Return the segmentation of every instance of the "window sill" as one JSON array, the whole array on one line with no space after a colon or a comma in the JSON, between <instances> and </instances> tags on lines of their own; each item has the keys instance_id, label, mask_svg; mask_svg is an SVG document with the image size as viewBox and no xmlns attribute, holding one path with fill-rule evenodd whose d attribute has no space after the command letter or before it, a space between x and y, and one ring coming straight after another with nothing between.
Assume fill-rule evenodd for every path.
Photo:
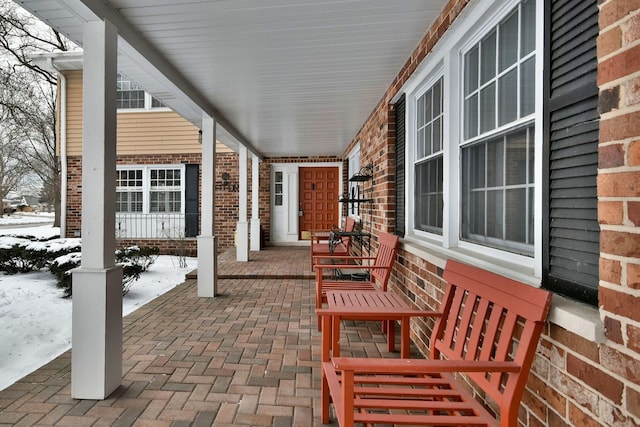
<instances>
[{"instance_id":1,"label":"window sill","mask_svg":"<svg viewBox=\"0 0 640 427\"><path fill-rule=\"evenodd\" d=\"M540 278L535 277L532 269L520 265L482 256L474 252L457 248L453 249L442 248L438 242L419 241L409 238L403 238L401 247L406 251L444 269L447 259L451 258L474 265L532 286L540 287ZM550 311L548 321L591 342L600 343L605 342L604 327L597 308L554 294Z\"/></svg>"},{"instance_id":2,"label":"window sill","mask_svg":"<svg viewBox=\"0 0 640 427\"><path fill-rule=\"evenodd\" d=\"M604 331L604 327L598 309L589 305L568 299L560 295L554 294L548 320L552 323L589 341L596 343L604 343L606 340Z\"/></svg>"},{"instance_id":3,"label":"window sill","mask_svg":"<svg viewBox=\"0 0 640 427\"><path fill-rule=\"evenodd\" d=\"M464 248L443 248L441 243L435 240L424 239L419 240L409 237L402 239L402 248L412 254L428 260L428 261L444 269L447 259L452 259L479 267L524 283L533 286L540 287L540 277L535 277L533 268L505 260L489 256Z\"/></svg>"}]
</instances>

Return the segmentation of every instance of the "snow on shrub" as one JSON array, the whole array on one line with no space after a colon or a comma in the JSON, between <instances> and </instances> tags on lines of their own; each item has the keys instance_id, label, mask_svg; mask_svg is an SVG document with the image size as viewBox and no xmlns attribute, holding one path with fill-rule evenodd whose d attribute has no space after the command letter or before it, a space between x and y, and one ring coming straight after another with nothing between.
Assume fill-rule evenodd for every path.
<instances>
[{"instance_id":1,"label":"snow on shrub","mask_svg":"<svg viewBox=\"0 0 640 427\"><path fill-rule=\"evenodd\" d=\"M48 267L51 262L58 257L76 251L80 250L80 239L76 239L54 238L39 240L31 236L25 236L10 235L6 236L0 236L0 271L4 271L8 274L15 274L21 272L26 272L39 270Z\"/></svg>"},{"instance_id":2,"label":"snow on shrub","mask_svg":"<svg viewBox=\"0 0 640 427\"><path fill-rule=\"evenodd\" d=\"M158 257L159 249L154 247L144 247L133 246L115 252L116 264L123 266L123 295L127 294L133 282L139 278L141 273L148 270ZM71 270L80 266L81 260L81 254L77 252L61 256L57 258L50 264L49 269L55 276L57 280L56 286L64 290L64 298L72 296L72 279Z\"/></svg>"},{"instance_id":3,"label":"snow on shrub","mask_svg":"<svg viewBox=\"0 0 640 427\"><path fill-rule=\"evenodd\" d=\"M0 237L0 271L10 274L40 270L46 268L56 277L58 287L64 290L64 297L72 296L72 279L71 270L80 266L81 260L81 238L63 238L55 237L47 239L37 239L32 236L8 235ZM116 263L123 266L123 295L127 294L132 283L156 261L160 250L156 247L144 247L132 246L115 252Z\"/></svg>"}]
</instances>

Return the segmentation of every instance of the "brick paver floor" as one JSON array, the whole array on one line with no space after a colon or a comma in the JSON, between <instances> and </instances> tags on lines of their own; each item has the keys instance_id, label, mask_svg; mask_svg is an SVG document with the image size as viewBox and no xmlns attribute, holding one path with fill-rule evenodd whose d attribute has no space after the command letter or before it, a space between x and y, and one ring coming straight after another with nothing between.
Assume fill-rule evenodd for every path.
<instances>
[{"instance_id":1,"label":"brick paver floor","mask_svg":"<svg viewBox=\"0 0 640 427\"><path fill-rule=\"evenodd\" d=\"M190 279L126 317L124 323L123 385L103 401L75 400L70 397L70 352L65 353L0 393L0 426L56 425L63 426L319 426L320 361L320 335L315 324L313 280L309 269L308 248L289 248L271 247L258 253L251 252L249 263L237 263L233 251L220 256L218 295L214 298L197 298L196 279ZM345 345L341 347L344 354L398 357L384 352L387 345L376 324L369 322L342 329Z\"/></svg>"}]
</instances>

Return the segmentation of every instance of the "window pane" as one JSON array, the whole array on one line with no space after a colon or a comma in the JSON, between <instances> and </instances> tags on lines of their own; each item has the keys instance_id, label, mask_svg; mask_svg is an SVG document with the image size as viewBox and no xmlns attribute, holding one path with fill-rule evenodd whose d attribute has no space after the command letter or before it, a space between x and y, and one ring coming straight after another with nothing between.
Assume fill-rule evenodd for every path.
<instances>
[{"instance_id":1,"label":"window pane","mask_svg":"<svg viewBox=\"0 0 640 427\"><path fill-rule=\"evenodd\" d=\"M487 187L496 187L504 185L504 146L503 137L500 137L487 142L487 156L486 160L487 168L486 166L487 176Z\"/></svg>"},{"instance_id":2,"label":"window pane","mask_svg":"<svg viewBox=\"0 0 640 427\"><path fill-rule=\"evenodd\" d=\"M425 95L423 95L417 99L417 125L419 128L424 126L425 122L425 108L424 110Z\"/></svg>"},{"instance_id":3,"label":"window pane","mask_svg":"<svg viewBox=\"0 0 640 427\"><path fill-rule=\"evenodd\" d=\"M535 55L520 65L520 73L521 77L520 90L520 117L524 117L535 112Z\"/></svg>"},{"instance_id":4,"label":"window pane","mask_svg":"<svg viewBox=\"0 0 640 427\"><path fill-rule=\"evenodd\" d=\"M181 193L176 191L169 193L170 197L170 211L173 212L180 212L181 210Z\"/></svg>"},{"instance_id":5,"label":"window pane","mask_svg":"<svg viewBox=\"0 0 640 427\"><path fill-rule=\"evenodd\" d=\"M425 156L431 155L433 153L432 148L432 124L430 124L425 127L424 138L425 136L424 145Z\"/></svg>"},{"instance_id":6,"label":"window pane","mask_svg":"<svg viewBox=\"0 0 640 427\"><path fill-rule=\"evenodd\" d=\"M535 48L535 0L530 0L523 2L521 16L522 27L521 34L521 58L532 52Z\"/></svg>"},{"instance_id":7,"label":"window pane","mask_svg":"<svg viewBox=\"0 0 640 427\"><path fill-rule=\"evenodd\" d=\"M443 160L442 155L416 165L415 174L416 178L415 207L415 227L420 230L438 233L442 233L443 205L443 189L442 176Z\"/></svg>"},{"instance_id":8,"label":"window pane","mask_svg":"<svg viewBox=\"0 0 640 427\"><path fill-rule=\"evenodd\" d=\"M481 235L485 235L485 193L482 191L475 191L470 194L471 200L471 207L464 213L469 216L469 231L466 237L474 234Z\"/></svg>"},{"instance_id":9,"label":"window pane","mask_svg":"<svg viewBox=\"0 0 640 427\"><path fill-rule=\"evenodd\" d=\"M466 96L477 90L478 86L478 69L479 51L477 46L465 55L464 68L465 86L464 95Z\"/></svg>"},{"instance_id":10,"label":"window pane","mask_svg":"<svg viewBox=\"0 0 640 427\"><path fill-rule=\"evenodd\" d=\"M143 210L143 193L141 192L131 192L130 195L131 202L130 207L130 211L135 212L142 212Z\"/></svg>"},{"instance_id":11,"label":"window pane","mask_svg":"<svg viewBox=\"0 0 640 427\"><path fill-rule=\"evenodd\" d=\"M496 31L494 30L480 42L481 52L481 77L480 81L481 85L486 83L491 80L496 76Z\"/></svg>"},{"instance_id":12,"label":"window pane","mask_svg":"<svg viewBox=\"0 0 640 427\"><path fill-rule=\"evenodd\" d=\"M442 150L442 128L441 123L442 121L440 117L434 121L433 124L433 150L432 152L434 153L439 151Z\"/></svg>"},{"instance_id":13,"label":"window pane","mask_svg":"<svg viewBox=\"0 0 640 427\"><path fill-rule=\"evenodd\" d=\"M126 212L127 210L127 193L120 192L116 192L116 212Z\"/></svg>"},{"instance_id":14,"label":"window pane","mask_svg":"<svg viewBox=\"0 0 640 427\"><path fill-rule=\"evenodd\" d=\"M485 144L479 144L466 150L470 152L466 159L468 164L465 168L469 173L470 180L469 184L471 188L485 187Z\"/></svg>"},{"instance_id":15,"label":"window pane","mask_svg":"<svg viewBox=\"0 0 640 427\"><path fill-rule=\"evenodd\" d=\"M425 151L426 153L425 146L425 129L423 128L419 130L418 131L416 144L417 142L417 159L420 159L426 156Z\"/></svg>"},{"instance_id":16,"label":"window pane","mask_svg":"<svg viewBox=\"0 0 640 427\"><path fill-rule=\"evenodd\" d=\"M518 27L518 14L516 9L516 12L512 13L507 19L500 24L499 29L499 71L501 72L510 66L516 63L518 59L518 42L519 38Z\"/></svg>"},{"instance_id":17,"label":"window pane","mask_svg":"<svg viewBox=\"0 0 640 427\"><path fill-rule=\"evenodd\" d=\"M465 139L473 138L478 135L478 98L477 93L465 101L464 120L464 133Z\"/></svg>"},{"instance_id":18,"label":"window pane","mask_svg":"<svg viewBox=\"0 0 640 427\"><path fill-rule=\"evenodd\" d=\"M424 111L424 123L426 123L432 120L433 116L433 109L432 102L433 104L432 95L432 91L430 90L425 93L424 98L425 99L424 106L425 104Z\"/></svg>"},{"instance_id":19,"label":"window pane","mask_svg":"<svg viewBox=\"0 0 640 427\"><path fill-rule=\"evenodd\" d=\"M513 69L499 79L499 126L501 126L511 122L517 119L517 69Z\"/></svg>"},{"instance_id":20,"label":"window pane","mask_svg":"<svg viewBox=\"0 0 640 427\"><path fill-rule=\"evenodd\" d=\"M527 145L526 130L521 130L506 136L506 185L512 185L527 184L527 170L528 172L527 157L528 149Z\"/></svg>"},{"instance_id":21,"label":"window pane","mask_svg":"<svg viewBox=\"0 0 640 427\"><path fill-rule=\"evenodd\" d=\"M496 127L495 122L496 115L495 102L495 84L494 82L480 91L480 134L493 129Z\"/></svg>"},{"instance_id":22,"label":"window pane","mask_svg":"<svg viewBox=\"0 0 640 427\"><path fill-rule=\"evenodd\" d=\"M499 239L503 239L503 190L487 191L486 214L487 219L486 224L486 236Z\"/></svg>"},{"instance_id":23,"label":"window pane","mask_svg":"<svg viewBox=\"0 0 640 427\"><path fill-rule=\"evenodd\" d=\"M521 188L519 189L511 189L506 191L505 212L505 218L506 240L516 242L527 243L526 235L527 229L526 224L528 219L526 201L526 189Z\"/></svg>"},{"instance_id":24,"label":"window pane","mask_svg":"<svg viewBox=\"0 0 640 427\"><path fill-rule=\"evenodd\" d=\"M442 78L436 83L434 84L433 91L433 116L434 118L438 116L442 113Z\"/></svg>"}]
</instances>

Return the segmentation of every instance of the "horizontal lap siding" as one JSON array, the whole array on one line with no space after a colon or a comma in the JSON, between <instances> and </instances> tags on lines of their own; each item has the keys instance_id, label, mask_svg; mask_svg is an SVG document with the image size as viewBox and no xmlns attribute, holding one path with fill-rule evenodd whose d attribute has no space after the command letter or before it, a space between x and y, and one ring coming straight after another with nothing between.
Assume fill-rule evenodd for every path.
<instances>
[{"instance_id":1,"label":"horizontal lap siding","mask_svg":"<svg viewBox=\"0 0 640 427\"><path fill-rule=\"evenodd\" d=\"M160 111L118 112L117 120L117 151L119 155L152 154L171 154L175 153L192 154L201 154L201 146L199 142L199 129L174 112L166 111ZM82 155L82 71L73 71L65 74L67 81L67 152L69 156ZM231 152L233 151L218 142L217 152Z\"/></svg>"}]
</instances>

